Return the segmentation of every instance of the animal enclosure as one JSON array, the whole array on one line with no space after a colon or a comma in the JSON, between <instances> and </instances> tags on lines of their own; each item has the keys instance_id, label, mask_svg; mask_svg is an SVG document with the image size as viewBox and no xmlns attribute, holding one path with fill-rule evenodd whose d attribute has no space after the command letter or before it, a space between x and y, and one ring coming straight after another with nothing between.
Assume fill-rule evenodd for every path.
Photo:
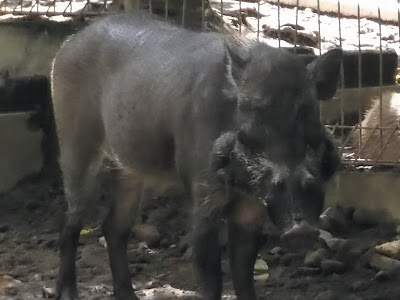
<instances>
[{"instance_id":1,"label":"animal enclosure","mask_svg":"<svg viewBox=\"0 0 400 300\"><path fill-rule=\"evenodd\" d=\"M398 166L400 155L400 99L399 72L398 56L400 52L400 9L398 0L377 1L376 3L353 1L317 0L272 0L268 1L246 0L117 0L57 1L29 0L0 0L0 18L18 18L24 16L60 21L65 21L78 18L91 18L115 11L141 9L160 15L181 25L198 29L222 31L229 34L238 34L249 41L258 40L276 47L284 47L300 54L314 53L319 55L334 47L341 47L345 52L340 83L340 88L333 99L321 103L321 120L332 132L336 138L343 162L348 165L364 167L379 166Z\"/></svg>"}]
</instances>

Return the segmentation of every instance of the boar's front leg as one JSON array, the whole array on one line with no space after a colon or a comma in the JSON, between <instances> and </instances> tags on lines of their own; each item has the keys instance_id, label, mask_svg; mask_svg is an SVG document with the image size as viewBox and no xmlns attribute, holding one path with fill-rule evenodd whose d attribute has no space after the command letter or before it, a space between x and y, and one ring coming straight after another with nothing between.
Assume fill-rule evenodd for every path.
<instances>
[{"instance_id":1,"label":"boar's front leg","mask_svg":"<svg viewBox=\"0 0 400 300\"><path fill-rule=\"evenodd\" d=\"M194 268L197 276L197 280L200 286L201 293L204 300L220 300L222 291L222 281L221 258L221 248L219 244L219 221L217 218L196 216L195 219L193 234L193 258Z\"/></svg>"},{"instance_id":2,"label":"boar's front leg","mask_svg":"<svg viewBox=\"0 0 400 300\"><path fill-rule=\"evenodd\" d=\"M109 214L104 222L102 227L106 240L113 280L114 296L119 300L140 300L135 294L132 286L127 254L127 244L131 229L132 221L137 209L140 200L142 185L140 181L127 175L122 177L120 174L111 179L111 196L112 206Z\"/></svg>"},{"instance_id":3,"label":"boar's front leg","mask_svg":"<svg viewBox=\"0 0 400 300\"><path fill-rule=\"evenodd\" d=\"M254 265L261 243L261 229L264 218L265 208L260 201L247 199L238 201L234 206L229 218L229 255L234 287L238 300L257 300L253 280Z\"/></svg>"}]
</instances>

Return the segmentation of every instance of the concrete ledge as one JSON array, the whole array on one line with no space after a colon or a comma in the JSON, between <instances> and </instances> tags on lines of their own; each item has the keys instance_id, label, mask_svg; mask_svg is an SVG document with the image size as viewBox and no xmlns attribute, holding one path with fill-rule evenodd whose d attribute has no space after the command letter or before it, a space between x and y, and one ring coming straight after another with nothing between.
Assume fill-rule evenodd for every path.
<instances>
[{"instance_id":1,"label":"concrete ledge","mask_svg":"<svg viewBox=\"0 0 400 300\"><path fill-rule=\"evenodd\" d=\"M326 201L326 206L333 206L338 204L344 207L352 206L366 209L372 212L377 213L382 212L391 219L400 220L400 173L386 171L376 172L352 172L340 171L335 177L328 186Z\"/></svg>"},{"instance_id":2,"label":"concrete ledge","mask_svg":"<svg viewBox=\"0 0 400 300\"><path fill-rule=\"evenodd\" d=\"M43 166L42 143L43 134L41 130L31 130L28 125L32 112L21 112L19 113L14 113L0 114L0 193L3 193L12 188L19 181L27 176L39 173Z\"/></svg>"}]
</instances>

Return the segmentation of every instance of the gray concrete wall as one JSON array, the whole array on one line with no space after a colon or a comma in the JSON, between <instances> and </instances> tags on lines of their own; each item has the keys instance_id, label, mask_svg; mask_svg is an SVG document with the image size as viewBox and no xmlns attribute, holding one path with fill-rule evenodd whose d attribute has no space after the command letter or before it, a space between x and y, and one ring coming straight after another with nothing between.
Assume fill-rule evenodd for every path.
<instances>
[{"instance_id":1,"label":"gray concrete wall","mask_svg":"<svg viewBox=\"0 0 400 300\"><path fill-rule=\"evenodd\" d=\"M18 113L0 114L0 193L4 192L13 187L20 180L27 176L40 172L43 164L43 159L41 145L43 134L41 130L33 130L29 128L29 120L31 113L27 112Z\"/></svg>"},{"instance_id":2,"label":"gray concrete wall","mask_svg":"<svg viewBox=\"0 0 400 300\"><path fill-rule=\"evenodd\" d=\"M0 22L0 88L7 90L7 82L4 78L21 78L36 75L49 76L52 61L60 45L65 38L87 24L82 22L71 22L61 23L39 20L34 21L10 20ZM7 191L19 181L27 176L41 172L45 159L42 147L44 132L40 129L32 129L28 121L31 116L31 112L0 113L0 193ZM29 95L34 101L36 95ZM0 106L2 100L0 95ZM44 95L37 95L38 98Z\"/></svg>"},{"instance_id":3,"label":"gray concrete wall","mask_svg":"<svg viewBox=\"0 0 400 300\"><path fill-rule=\"evenodd\" d=\"M325 205L328 207L339 204L345 207L353 206L363 208L369 211L379 213L381 212L390 219L400 220L400 173L396 172L370 172L349 172L343 171L338 173L328 185L326 201Z\"/></svg>"}]
</instances>

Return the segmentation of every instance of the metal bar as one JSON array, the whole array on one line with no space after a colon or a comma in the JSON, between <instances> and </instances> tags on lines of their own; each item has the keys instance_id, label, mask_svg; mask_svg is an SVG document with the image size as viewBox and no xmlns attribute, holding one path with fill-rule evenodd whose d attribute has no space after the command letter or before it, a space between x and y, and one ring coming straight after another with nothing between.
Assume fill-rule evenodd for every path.
<instances>
[{"instance_id":1,"label":"metal bar","mask_svg":"<svg viewBox=\"0 0 400 300\"><path fill-rule=\"evenodd\" d=\"M186 0L183 0L182 7L182 22L181 24L183 28L185 24L185 17L186 7L187 5Z\"/></svg>"},{"instance_id":2,"label":"metal bar","mask_svg":"<svg viewBox=\"0 0 400 300\"><path fill-rule=\"evenodd\" d=\"M386 142L384 146L382 147L381 145L380 151L379 151L377 156L375 160L374 159L374 164L375 166L377 162L382 155L388 144L389 144L390 140L395 133L398 129L398 126L396 126L393 130ZM382 129L380 132L382 133Z\"/></svg>"},{"instance_id":3,"label":"metal bar","mask_svg":"<svg viewBox=\"0 0 400 300\"><path fill-rule=\"evenodd\" d=\"M318 21L318 26L319 40L320 38L319 45L319 55L321 55L322 51L321 46L322 42L321 44L321 29L320 12L320 0L317 0L317 5Z\"/></svg>"},{"instance_id":4,"label":"metal bar","mask_svg":"<svg viewBox=\"0 0 400 300\"><path fill-rule=\"evenodd\" d=\"M260 1L258 1L258 7L257 12L258 10L257 23L257 41L259 41L260 27L260 22L261 14L260 10L261 6L260 5Z\"/></svg>"},{"instance_id":5,"label":"metal bar","mask_svg":"<svg viewBox=\"0 0 400 300\"><path fill-rule=\"evenodd\" d=\"M278 46L280 49L281 45L281 30L280 30L281 28L280 23L281 25L280 18L280 0L277 1L278 9L277 11L278 15Z\"/></svg>"},{"instance_id":6,"label":"metal bar","mask_svg":"<svg viewBox=\"0 0 400 300\"><path fill-rule=\"evenodd\" d=\"M242 24L242 0L239 0L239 34L241 34Z\"/></svg>"},{"instance_id":7,"label":"metal bar","mask_svg":"<svg viewBox=\"0 0 400 300\"><path fill-rule=\"evenodd\" d=\"M380 128L382 125L382 120L383 116L382 113L383 105L382 107L383 97L383 69L382 48L382 38L381 21L381 17L380 8L378 5L378 11L379 31L379 81L379 86L380 84L379 91L380 112L379 122ZM382 130L380 130L380 145L382 149L382 145L383 141L382 138Z\"/></svg>"},{"instance_id":8,"label":"metal bar","mask_svg":"<svg viewBox=\"0 0 400 300\"><path fill-rule=\"evenodd\" d=\"M202 30L205 31L205 8L204 1L206 0L202 0L201 12L202 16Z\"/></svg>"},{"instance_id":9,"label":"metal bar","mask_svg":"<svg viewBox=\"0 0 400 300\"><path fill-rule=\"evenodd\" d=\"M339 37L339 45L342 50L342 41L341 20L341 11L340 0L338 0L337 4L338 6L338 23L339 29L338 27ZM344 119L344 101L342 96L340 96L340 124L343 125L345 124ZM341 156L344 150L344 128L339 128L341 129L340 135L341 145L340 150L340 154ZM341 66L340 74L341 76L341 88L344 89L344 70L343 61L342 59Z\"/></svg>"},{"instance_id":10,"label":"metal bar","mask_svg":"<svg viewBox=\"0 0 400 300\"><path fill-rule=\"evenodd\" d=\"M61 15L65 17L85 16L89 17L90 16L95 16L107 14L107 12L89 12L91 11L85 12L58 12L47 12L49 13L41 12L32 12L30 13L26 11L18 11L11 13L14 15L22 15L39 16L44 15L50 17L55 16L59 16ZM12 12L0 12L0 15L4 15L9 14Z\"/></svg>"},{"instance_id":11,"label":"metal bar","mask_svg":"<svg viewBox=\"0 0 400 300\"><path fill-rule=\"evenodd\" d=\"M153 13L153 9L152 0L148 0L149 9L149 13L152 14Z\"/></svg>"},{"instance_id":12,"label":"metal bar","mask_svg":"<svg viewBox=\"0 0 400 300\"><path fill-rule=\"evenodd\" d=\"M165 19L168 19L168 16L169 12L168 14L169 4L169 0L165 0Z\"/></svg>"},{"instance_id":13,"label":"metal bar","mask_svg":"<svg viewBox=\"0 0 400 300\"><path fill-rule=\"evenodd\" d=\"M371 133L367 138L363 146L361 147L359 147L359 157L360 155L364 149L366 145L367 145L369 141L372 137L375 131L376 130L378 129L378 125L373 128Z\"/></svg>"},{"instance_id":14,"label":"metal bar","mask_svg":"<svg viewBox=\"0 0 400 300\"><path fill-rule=\"evenodd\" d=\"M295 28L294 45L294 53L297 53L297 42L298 34L297 30L298 24L298 16L299 4L299 0L296 0L296 4L295 19Z\"/></svg>"},{"instance_id":15,"label":"metal bar","mask_svg":"<svg viewBox=\"0 0 400 300\"><path fill-rule=\"evenodd\" d=\"M360 93L360 90L362 86L362 63L361 42L361 33L360 12L360 5L358 2L357 11L358 32L358 89L359 87L358 93ZM358 114L359 120L360 125L361 127L362 117L362 104L358 96L359 104L358 102L359 108ZM362 130L360 127L359 136L359 149L363 148L362 141Z\"/></svg>"}]
</instances>

